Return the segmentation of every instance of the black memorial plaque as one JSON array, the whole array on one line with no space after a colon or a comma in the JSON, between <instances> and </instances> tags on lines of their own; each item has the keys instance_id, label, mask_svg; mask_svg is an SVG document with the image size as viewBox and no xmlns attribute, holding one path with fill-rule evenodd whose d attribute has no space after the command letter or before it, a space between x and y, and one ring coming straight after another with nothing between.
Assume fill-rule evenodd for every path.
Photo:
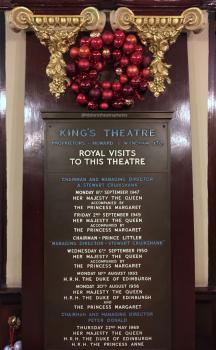
<instances>
[{"instance_id":1,"label":"black memorial plaque","mask_svg":"<svg viewBox=\"0 0 216 350\"><path fill-rule=\"evenodd\" d=\"M70 349L145 349L164 350L171 349L171 340L170 225L169 121L163 115L163 119L58 119L49 119L45 121L45 224L44 245L45 265L44 278L45 300L45 350Z\"/></svg>"}]
</instances>

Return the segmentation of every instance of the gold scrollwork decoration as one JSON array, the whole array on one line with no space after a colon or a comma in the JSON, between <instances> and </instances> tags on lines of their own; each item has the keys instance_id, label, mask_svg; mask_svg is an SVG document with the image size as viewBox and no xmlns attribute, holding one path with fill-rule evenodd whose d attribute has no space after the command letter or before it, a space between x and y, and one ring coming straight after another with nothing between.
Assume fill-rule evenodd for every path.
<instances>
[{"instance_id":1,"label":"gold scrollwork decoration","mask_svg":"<svg viewBox=\"0 0 216 350\"><path fill-rule=\"evenodd\" d=\"M169 76L169 70L171 66L164 61L165 54L169 49L170 45L174 44L182 31L185 30L197 32L203 29L204 25L204 16L202 11L198 8L190 8L186 10L179 16L141 16L136 15L129 9L125 7L121 7L115 11L111 11L111 24L113 29L119 28L128 31L136 31L142 43L149 46L149 50L153 55L153 59L150 67L153 80L149 82L149 88L156 98L165 91L166 83L170 84L171 80Z\"/></svg>"},{"instance_id":2,"label":"gold scrollwork decoration","mask_svg":"<svg viewBox=\"0 0 216 350\"><path fill-rule=\"evenodd\" d=\"M33 30L42 44L48 47L50 54L50 60L46 70L47 76L52 79L49 85L50 91L57 99L65 92L66 86L66 64L63 57L63 54L68 51L70 46L74 44L79 31L84 30L92 31L93 30L102 31L105 24L105 14L92 7L85 8L79 15L34 15L28 8L22 7L17 7L12 10L10 14L10 24L12 28L17 31L23 30Z\"/></svg>"}]
</instances>

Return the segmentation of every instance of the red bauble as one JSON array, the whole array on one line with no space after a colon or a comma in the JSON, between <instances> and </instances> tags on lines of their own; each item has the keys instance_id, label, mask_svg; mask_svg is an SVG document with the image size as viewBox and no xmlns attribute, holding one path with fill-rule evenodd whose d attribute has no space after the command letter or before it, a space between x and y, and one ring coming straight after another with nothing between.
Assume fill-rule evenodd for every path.
<instances>
[{"instance_id":1,"label":"red bauble","mask_svg":"<svg viewBox=\"0 0 216 350\"><path fill-rule=\"evenodd\" d=\"M132 87L136 87L134 88L139 87L140 83L140 79L139 76L134 77L132 78L130 84L131 82Z\"/></svg>"},{"instance_id":2,"label":"red bauble","mask_svg":"<svg viewBox=\"0 0 216 350\"><path fill-rule=\"evenodd\" d=\"M121 56L121 51L117 49L113 51L112 54L114 60L116 61L120 60Z\"/></svg>"},{"instance_id":3,"label":"red bauble","mask_svg":"<svg viewBox=\"0 0 216 350\"><path fill-rule=\"evenodd\" d=\"M104 43L104 44L109 45L113 42L114 38L114 36L112 32L107 31L102 34L102 39Z\"/></svg>"},{"instance_id":4,"label":"red bauble","mask_svg":"<svg viewBox=\"0 0 216 350\"><path fill-rule=\"evenodd\" d=\"M132 78L133 77L137 76L139 74L139 70L137 66L135 65L130 65L129 67L128 65L127 72L128 77Z\"/></svg>"},{"instance_id":5,"label":"red bauble","mask_svg":"<svg viewBox=\"0 0 216 350\"><path fill-rule=\"evenodd\" d=\"M122 68L127 67L129 64L129 59L125 56L123 56L120 61L120 64Z\"/></svg>"},{"instance_id":6,"label":"red bauble","mask_svg":"<svg viewBox=\"0 0 216 350\"><path fill-rule=\"evenodd\" d=\"M76 65L73 63L69 64L67 64L66 68L67 72L71 75L74 75L76 72Z\"/></svg>"},{"instance_id":7,"label":"red bauble","mask_svg":"<svg viewBox=\"0 0 216 350\"><path fill-rule=\"evenodd\" d=\"M86 58L90 56L90 50L88 46L86 45L84 45L80 47L79 52L79 56L83 58Z\"/></svg>"},{"instance_id":8,"label":"red bauble","mask_svg":"<svg viewBox=\"0 0 216 350\"><path fill-rule=\"evenodd\" d=\"M89 91L90 87L91 89L91 85L90 81L81 81L80 86L81 90L86 92Z\"/></svg>"},{"instance_id":9,"label":"red bauble","mask_svg":"<svg viewBox=\"0 0 216 350\"><path fill-rule=\"evenodd\" d=\"M99 73L95 70L91 70L89 73L89 78L92 79L96 79L98 74Z\"/></svg>"},{"instance_id":10,"label":"red bauble","mask_svg":"<svg viewBox=\"0 0 216 350\"><path fill-rule=\"evenodd\" d=\"M93 110L97 110L98 108L98 104L97 103L93 101L89 101L87 107L88 105L88 109Z\"/></svg>"},{"instance_id":11,"label":"red bauble","mask_svg":"<svg viewBox=\"0 0 216 350\"><path fill-rule=\"evenodd\" d=\"M71 86L72 91L76 93L80 92L79 91L79 84L75 83L74 82Z\"/></svg>"},{"instance_id":12,"label":"red bauble","mask_svg":"<svg viewBox=\"0 0 216 350\"><path fill-rule=\"evenodd\" d=\"M125 35L124 31L123 31L119 29L117 29L114 33L115 38L120 39L123 41L125 40Z\"/></svg>"},{"instance_id":13,"label":"red bauble","mask_svg":"<svg viewBox=\"0 0 216 350\"><path fill-rule=\"evenodd\" d=\"M133 52L130 58L132 64L137 65L141 63L143 61L142 54L138 52L134 52L134 54Z\"/></svg>"},{"instance_id":14,"label":"red bauble","mask_svg":"<svg viewBox=\"0 0 216 350\"><path fill-rule=\"evenodd\" d=\"M101 94L101 92L99 88L92 88L89 92L90 99L91 98L94 100L96 100L100 98Z\"/></svg>"},{"instance_id":15,"label":"red bauble","mask_svg":"<svg viewBox=\"0 0 216 350\"><path fill-rule=\"evenodd\" d=\"M143 65L145 68L149 66L151 62L151 57L149 56L144 56L143 59L142 64L143 62Z\"/></svg>"},{"instance_id":16,"label":"red bauble","mask_svg":"<svg viewBox=\"0 0 216 350\"><path fill-rule=\"evenodd\" d=\"M136 45L135 48L135 52L139 52L139 53L143 54L143 47L140 45Z\"/></svg>"},{"instance_id":17,"label":"red bauble","mask_svg":"<svg viewBox=\"0 0 216 350\"><path fill-rule=\"evenodd\" d=\"M128 79L127 75L123 74L121 74L119 78L120 83L123 84L127 83Z\"/></svg>"},{"instance_id":18,"label":"red bauble","mask_svg":"<svg viewBox=\"0 0 216 350\"><path fill-rule=\"evenodd\" d=\"M126 36L126 42L129 42L135 45L137 44L137 39L135 35L134 34L130 34Z\"/></svg>"},{"instance_id":19,"label":"red bauble","mask_svg":"<svg viewBox=\"0 0 216 350\"><path fill-rule=\"evenodd\" d=\"M69 52L69 53L72 58L76 58L79 54L79 48L75 47L72 47Z\"/></svg>"},{"instance_id":20,"label":"red bauble","mask_svg":"<svg viewBox=\"0 0 216 350\"><path fill-rule=\"evenodd\" d=\"M107 110L109 108L109 104L106 102L102 102L100 105L100 109L103 110Z\"/></svg>"},{"instance_id":21,"label":"red bauble","mask_svg":"<svg viewBox=\"0 0 216 350\"><path fill-rule=\"evenodd\" d=\"M94 67L97 71L101 71L102 70L104 66L102 62L99 62L95 63Z\"/></svg>"},{"instance_id":22,"label":"red bauble","mask_svg":"<svg viewBox=\"0 0 216 350\"><path fill-rule=\"evenodd\" d=\"M113 96L113 94L112 90L104 90L102 93L102 98L104 101L108 101L112 100Z\"/></svg>"},{"instance_id":23,"label":"red bauble","mask_svg":"<svg viewBox=\"0 0 216 350\"><path fill-rule=\"evenodd\" d=\"M119 38L115 38L114 41L113 45L114 43L114 47L119 48L123 45L124 42L125 41Z\"/></svg>"},{"instance_id":24,"label":"red bauble","mask_svg":"<svg viewBox=\"0 0 216 350\"><path fill-rule=\"evenodd\" d=\"M90 44L92 49L95 50L99 50L101 49L103 45L103 41L101 37L95 37L91 39L91 43Z\"/></svg>"},{"instance_id":25,"label":"red bauble","mask_svg":"<svg viewBox=\"0 0 216 350\"><path fill-rule=\"evenodd\" d=\"M129 55L130 54L133 52L135 48L134 44L133 44L130 42L125 42L123 46L123 51L127 54Z\"/></svg>"},{"instance_id":26,"label":"red bauble","mask_svg":"<svg viewBox=\"0 0 216 350\"><path fill-rule=\"evenodd\" d=\"M121 83L117 81L112 83L112 87L113 91L117 91L121 90Z\"/></svg>"},{"instance_id":27,"label":"red bauble","mask_svg":"<svg viewBox=\"0 0 216 350\"><path fill-rule=\"evenodd\" d=\"M101 59L101 55L100 51L95 51L93 52L92 53L92 57L94 61L95 62L99 62Z\"/></svg>"},{"instance_id":28,"label":"red bauble","mask_svg":"<svg viewBox=\"0 0 216 350\"><path fill-rule=\"evenodd\" d=\"M124 101L122 100L117 100L113 102L112 107L115 109L122 109L124 105Z\"/></svg>"},{"instance_id":29,"label":"red bauble","mask_svg":"<svg viewBox=\"0 0 216 350\"><path fill-rule=\"evenodd\" d=\"M90 62L85 58L83 58L79 60L78 65L80 69L80 70L84 71L88 71L90 67Z\"/></svg>"},{"instance_id":30,"label":"red bauble","mask_svg":"<svg viewBox=\"0 0 216 350\"><path fill-rule=\"evenodd\" d=\"M146 79L150 78L151 75L150 70L149 68L144 68L142 72L143 77Z\"/></svg>"},{"instance_id":31,"label":"red bauble","mask_svg":"<svg viewBox=\"0 0 216 350\"><path fill-rule=\"evenodd\" d=\"M148 86L148 82L144 80L145 81L141 81L140 86L139 85L140 90L144 92L145 91L147 90Z\"/></svg>"},{"instance_id":32,"label":"red bauble","mask_svg":"<svg viewBox=\"0 0 216 350\"><path fill-rule=\"evenodd\" d=\"M126 98L127 97L132 95L134 91L131 85L127 84L129 85L125 85L123 88L123 94Z\"/></svg>"},{"instance_id":33,"label":"red bauble","mask_svg":"<svg viewBox=\"0 0 216 350\"><path fill-rule=\"evenodd\" d=\"M102 88L106 90L106 89L110 89L111 87L111 83L109 81L105 81L103 82L102 83Z\"/></svg>"},{"instance_id":34,"label":"red bauble","mask_svg":"<svg viewBox=\"0 0 216 350\"><path fill-rule=\"evenodd\" d=\"M87 104L87 99L85 95L81 93L79 95L78 93L76 100L80 105L84 105Z\"/></svg>"},{"instance_id":35,"label":"red bauble","mask_svg":"<svg viewBox=\"0 0 216 350\"><path fill-rule=\"evenodd\" d=\"M80 40L80 46L87 45L87 47L90 43L91 39L90 37L82 37Z\"/></svg>"}]
</instances>

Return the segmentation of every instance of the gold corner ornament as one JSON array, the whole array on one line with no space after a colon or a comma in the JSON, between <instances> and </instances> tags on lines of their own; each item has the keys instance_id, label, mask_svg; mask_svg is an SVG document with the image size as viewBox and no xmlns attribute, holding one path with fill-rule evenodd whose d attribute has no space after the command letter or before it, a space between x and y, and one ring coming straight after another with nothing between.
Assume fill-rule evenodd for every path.
<instances>
[{"instance_id":1,"label":"gold corner ornament","mask_svg":"<svg viewBox=\"0 0 216 350\"><path fill-rule=\"evenodd\" d=\"M151 63L150 68L153 80L149 82L149 90L157 97L165 91L166 83L170 84L171 80L169 76L169 69L172 65L167 64L164 60L165 53L169 50L170 45L174 44L182 31L192 31L196 33L202 30L205 24L204 19L204 14L200 9L195 7L187 9L179 16L144 16L136 15L129 9L125 7L121 7L114 11L112 11L110 16L111 24L113 30L119 28L125 31L136 31L143 45L148 45L150 51L153 55L153 59Z\"/></svg>"},{"instance_id":2,"label":"gold corner ornament","mask_svg":"<svg viewBox=\"0 0 216 350\"><path fill-rule=\"evenodd\" d=\"M12 29L16 31L25 30L33 30L42 44L48 47L50 54L50 60L46 70L46 74L52 80L49 84L50 92L57 98L65 92L67 75L66 74L66 64L62 55L67 52L70 46L74 44L79 31L102 31L105 25L106 18L104 13L99 11L93 7L87 7L78 15L35 15L30 9L23 7L16 7L10 13L9 21Z\"/></svg>"}]
</instances>

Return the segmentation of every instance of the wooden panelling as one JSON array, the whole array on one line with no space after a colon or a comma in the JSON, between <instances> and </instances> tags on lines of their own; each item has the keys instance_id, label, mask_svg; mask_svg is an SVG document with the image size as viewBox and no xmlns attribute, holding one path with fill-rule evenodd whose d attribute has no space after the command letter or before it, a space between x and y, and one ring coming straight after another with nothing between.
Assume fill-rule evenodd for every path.
<instances>
[{"instance_id":1,"label":"wooden panelling","mask_svg":"<svg viewBox=\"0 0 216 350\"><path fill-rule=\"evenodd\" d=\"M0 8L11 8L15 6L25 6L30 8L36 11L43 12L58 11L63 13L66 9L72 11L79 11L81 8L89 6L95 6L99 9L112 9L117 8L121 6L125 6L137 11L146 11L156 12L161 11L177 13L189 7L196 6L208 9L212 9L216 8L216 0L164 0L159 1L157 0L129 0L112 0L108 1L104 0L95 0L91 1L87 0L75 0L77 1L64 0L60 1L52 0L2 0L2 3L0 4Z\"/></svg>"},{"instance_id":2,"label":"wooden panelling","mask_svg":"<svg viewBox=\"0 0 216 350\"><path fill-rule=\"evenodd\" d=\"M215 333L216 325L216 289L204 288L197 288L196 291L196 350L215 350L216 346L216 331Z\"/></svg>"},{"instance_id":3,"label":"wooden panelling","mask_svg":"<svg viewBox=\"0 0 216 350\"><path fill-rule=\"evenodd\" d=\"M4 349L2 348L9 343L9 335L8 318L13 315L17 316L21 318L21 295L20 290L14 289L6 289L0 291L0 349ZM16 332L16 340L20 339L21 337L21 328L20 330Z\"/></svg>"},{"instance_id":4,"label":"wooden panelling","mask_svg":"<svg viewBox=\"0 0 216 350\"><path fill-rule=\"evenodd\" d=\"M6 104L5 77L5 29L4 12L0 10L0 170L1 168L0 175L0 288L4 286L6 281L6 141L5 118L6 109L5 111Z\"/></svg>"}]
</instances>

